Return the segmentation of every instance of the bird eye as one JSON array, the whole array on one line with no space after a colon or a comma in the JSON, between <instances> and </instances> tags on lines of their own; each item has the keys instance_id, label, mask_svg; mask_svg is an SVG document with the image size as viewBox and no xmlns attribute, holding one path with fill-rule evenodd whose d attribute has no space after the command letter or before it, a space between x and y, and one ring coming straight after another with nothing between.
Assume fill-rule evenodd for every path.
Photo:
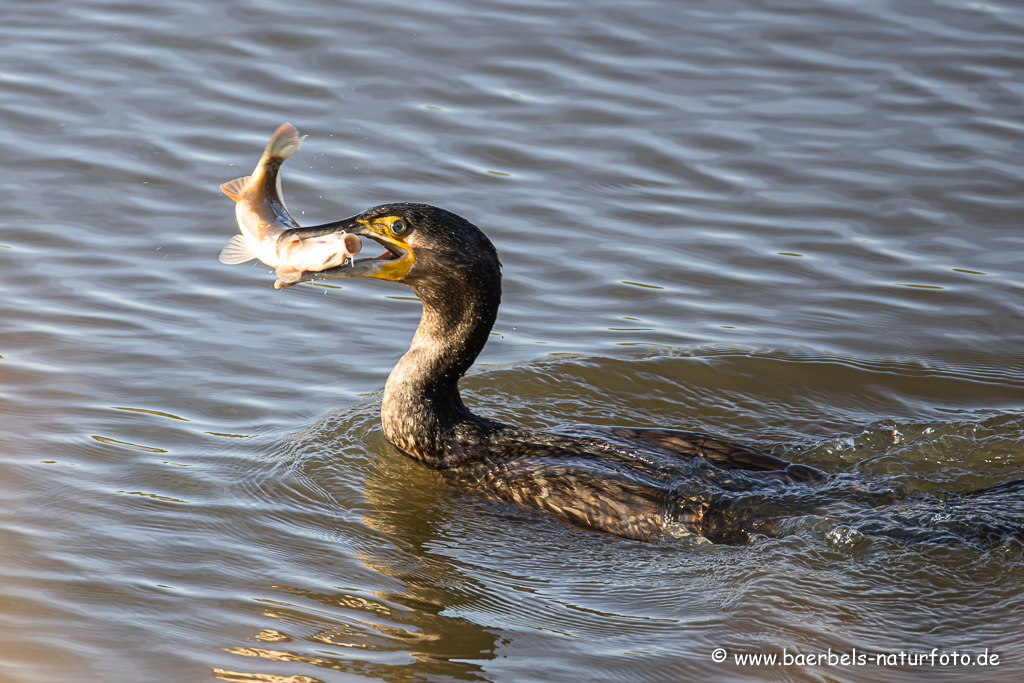
<instances>
[{"instance_id":1,"label":"bird eye","mask_svg":"<svg viewBox=\"0 0 1024 683\"><path fill-rule=\"evenodd\" d=\"M391 224L390 229L392 233L396 236L400 236L407 232L408 228L407 222L402 219L395 219Z\"/></svg>"}]
</instances>

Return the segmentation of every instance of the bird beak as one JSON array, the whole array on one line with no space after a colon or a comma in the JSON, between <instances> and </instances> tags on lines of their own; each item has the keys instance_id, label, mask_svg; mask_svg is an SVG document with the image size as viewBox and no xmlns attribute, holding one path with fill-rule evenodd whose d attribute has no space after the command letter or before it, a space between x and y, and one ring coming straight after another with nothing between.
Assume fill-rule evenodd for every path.
<instances>
[{"instance_id":1,"label":"bird beak","mask_svg":"<svg viewBox=\"0 0 1024 683\"><path fill-rule=\"evenodd\" d=\"M378 257L357 259L344 265L320 271L305 271L296 282L284 283L279 280L274 284L276 288L309 281L343 278L371 278L389 280L401 280L410 269L416 258L410 246L403 241L389 235L360 214L352 217L316 226L295 228L283 231L277 241L278 246L293 241L341 232L369 238L384 247L386 251Z\"/></svg>"},{"instance_id":2,"label":"bird beak","mask_svg":"<svg viewBox=\"0 0 1024 683\"><path fill-rule=\"evenodd\" d=\"M277 240L278 248L287 243L299 240L318 237L339 232L344 232L363 236L367 236L368 227L365 220L360 220L362 214L317 226L301 227L285 230L280 234Z\"/></svg>"}]
</instances>

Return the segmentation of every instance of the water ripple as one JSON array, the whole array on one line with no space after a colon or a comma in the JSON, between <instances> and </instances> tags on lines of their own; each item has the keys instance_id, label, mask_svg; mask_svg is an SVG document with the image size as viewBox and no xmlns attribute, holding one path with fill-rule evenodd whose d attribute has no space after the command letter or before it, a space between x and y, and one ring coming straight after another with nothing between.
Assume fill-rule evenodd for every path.
<instances>
[{"instance_id":1,"label":"water ripple","mask_svg":"<svg viewBox=\"0 0 1024 683\"><path fill-rule=\"evenodd\" d=\"M464 382L466 401L490 416L528 426L654 424L700 429L750 441L788 458L922 492L965 491L1018 477L1024 462L1024 289L1019 192L1024 13L1012 6L949 1L859 4L776 1L589 3L586 13L550 0L384 2L341 6L319 0L239 4L45 0L21 4L0 23L1 272L0 385L3 634L0 661L11 680L334 680L339 676L410 680L748 680L752 671L713 663L709 652L991 648L1006 658L991 680L1019 680L1013 616L1020 611L1022 547L1011 542L987 549L858 538L827 510L793 516L786 536L738 548L624 543L454 491L386 444L377 421L379 390L416 328L419 302L387 283L357 282L274 291L268 267L224 267L215 256L235 227L219 183L250 171L270 131L288 119L309 137L283 173L289 206L304 225L331 220L389 200L425 201L450 208L481 225L502 252L504 305L482 361ZM798 681L859 676L855 669L794 667L782 674ZM905 679L903 667L875 667L878 681ZM950 680L965 669L932 672Z\"/></svg>"}]
</instances>

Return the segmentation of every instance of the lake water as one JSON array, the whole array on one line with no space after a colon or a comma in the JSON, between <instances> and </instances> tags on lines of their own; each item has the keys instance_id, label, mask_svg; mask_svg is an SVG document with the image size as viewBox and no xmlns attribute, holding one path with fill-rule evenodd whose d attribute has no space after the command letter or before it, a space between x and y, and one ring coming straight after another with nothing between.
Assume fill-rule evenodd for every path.
<instances>
[{"instance_id":1,"label":"lake water","mask_svg":"<svg viewBox=\"0 0 1024 683\"><path fill-rule=\"evenodd\" d=\"M381 388L418 324L419 304L402 285L338 280L275 291L270 268L219 264L218 251L236 229L232 204L218 184L250 172L273 129L288 120L310 137L283 170L288 206L303 225L334 220L386 201L430 202L470 218L494 240L504 264L504 303L490 342L463 387L468 405L498 419L543 429L565 424L658 425L713 432L760 446L791 460L913 491L967 491L1024 475L1024 6L949 0L714 0L568 3L555 0L426 0L422 2L33 0L8 3L0 12L0 279L0 681L129 681L791 681L1020 680L1024 675L1024 545L1014 540L984 548L875 538L844 544L827 513L795 523L791 535L736 547L638 543L575 528L450 489L384 441L377 416ZM911 665L894 657L934 649L940 658ZM776 654L778 665L740 664L746 654ZM873 658L833 664L827 653Z\"/></svg>"}]
</instances>

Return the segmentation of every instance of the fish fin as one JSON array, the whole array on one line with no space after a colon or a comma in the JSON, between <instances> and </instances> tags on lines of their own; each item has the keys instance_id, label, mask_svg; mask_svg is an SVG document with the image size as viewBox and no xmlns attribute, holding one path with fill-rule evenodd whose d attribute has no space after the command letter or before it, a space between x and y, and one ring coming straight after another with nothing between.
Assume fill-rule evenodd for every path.
<instances>
[{"instance_id":1,"label":"fish fin","mask_svg":"<svg viewBox=\"0 0 1024 683\"><path fill-rule=\"evenodd\" d=\"M298 242L300 243L304 240L300 236L293 234L285 235L279 236L277 247L279 254L281 249Z\"/></svg>"},{"instance_id":2,"label":"fish fin","mask_svg":"<svg viewBox=\"0 0 1024 683\"><path fill-rule=\"evenodd\" d=\"M305 136L301 136L295 127L289 123L283 123L275 132L268 144L265 151L265 156L276 156L286 159L296 152L300 147Z\"/></svg>"},{"instance_id":3,"label":"fish fin","mask_svg":"<svg viewBox=\"0 0 1024 683\"><path fill-rule=\"evenodd\" d=\"M240 234L231 237L221 251L218 259L223 263L228 264L237 264L246 262L251 260L256 257L251 251L244 236Z\"/></svg>"},{"instance_id":4,"label":"fish fin","mask_svg":"<svg viewBox=\"0 0 1024 683\"><path fill-rule=\"evenodd\" d=\"M301 280L291 281L283 281L280 279L276 279L274 285L274 289L281 289L286 287L290 287L298 284Z\"/></svg>"},{"instance_id":5,"label":"fish fin","mask_svg":"<svg viewBox=\"0 0 1024 683\"><path fill-rule=\"evenodd\" d=\"M237 202L241 201L252 179L252 176L245 176L221 184L220 188L223 193L232 199Z\"/></svg>"},{"instance_id":6,"label":"fish fin","mask_svg":"<svg viewBox=\"0 0 1024 683\"><path fill-rule=\"evenodd\" d=\"M349 256L354 256L361 251L362 243L358 236L350 233L346 233L343 239L346 252Z\"/></svg>"},{"instance_id":7,"label":"fish fin","mask_svg":"<svg viewBox=\"0 0 1024 683\"><path fill-rule=\"evenodd\" d=\"M276 268L276 274L279 281L286 284L290 284L298 282L301 278L303 271L292 266L283 266Z\"/></svg>"}]
</instances>

